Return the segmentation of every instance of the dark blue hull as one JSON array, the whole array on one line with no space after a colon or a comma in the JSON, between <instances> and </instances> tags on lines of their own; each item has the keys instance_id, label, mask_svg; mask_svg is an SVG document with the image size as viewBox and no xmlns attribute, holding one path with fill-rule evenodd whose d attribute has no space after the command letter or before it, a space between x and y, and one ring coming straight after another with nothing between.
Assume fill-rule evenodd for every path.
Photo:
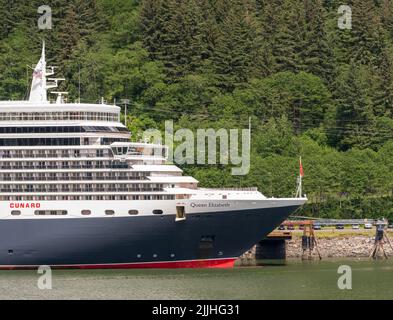
<instances>
[{"instance_id":1,"label":"dark blue hull","mask_svg":"<svg viewBox=\"0 0 393 320\"><path fill-rule=\"evenodd\" d=\"M42 265L49 265L55 267L76 267L135 266L170 266L170 262L205 261L225 261L237 258L272 231L290 214L296 210L296 206L277 208L195 214L188 214L185 221L175 222L175 215L154 216L91 218L57 218L50 219L0 220L0 268L36 267Z\"/></svg>"}]
</instances>

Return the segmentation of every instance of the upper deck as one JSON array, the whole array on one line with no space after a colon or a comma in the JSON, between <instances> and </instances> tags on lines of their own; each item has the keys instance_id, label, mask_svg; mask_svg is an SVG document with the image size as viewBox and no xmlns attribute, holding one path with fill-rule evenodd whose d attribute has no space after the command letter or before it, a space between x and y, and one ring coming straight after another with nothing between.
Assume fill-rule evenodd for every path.
<instances>
[{"instance_id":1,"label":"upper deck","mask_svg":"<svg viewBox=\"0 0 393 320\"><path fill-rule=\"evenodd\" d=\"M86 121L91 122L103 122L120 123L120 107L112 105L102 104L56 103L49 103L22 101L8 101L6 102L0 102L0 126L15 125L21 125L29 123L38 124L42 123L49 124L59 124L59 122L65 123Z\"/></svg>"}]
</instances>

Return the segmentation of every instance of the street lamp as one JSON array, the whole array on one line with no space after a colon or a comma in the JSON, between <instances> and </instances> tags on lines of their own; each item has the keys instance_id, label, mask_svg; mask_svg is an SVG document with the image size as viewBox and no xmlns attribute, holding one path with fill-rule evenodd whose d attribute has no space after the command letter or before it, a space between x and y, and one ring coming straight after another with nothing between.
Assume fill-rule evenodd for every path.
<instances>
[{"instance_id":1,"label":"street lamp","mask_svg":"<svg viewBox=\"0 0 393 320\"><path fill-rule=\"evenodd\" d=\"M127 107L130 103L130 100L128 99L121 99L121 103L124 104L124 114L125 122L125 126L127 126Z\"/></svg>"}]
</instances>

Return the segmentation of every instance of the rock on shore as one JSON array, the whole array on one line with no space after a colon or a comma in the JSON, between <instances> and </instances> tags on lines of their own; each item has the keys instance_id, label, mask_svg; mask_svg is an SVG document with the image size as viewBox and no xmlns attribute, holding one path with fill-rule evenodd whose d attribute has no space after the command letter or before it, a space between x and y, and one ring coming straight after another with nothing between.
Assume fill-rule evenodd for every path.
<instances>
[{"instance_id":1,"label":"rock on shore","mask_svg":"<svg viewBox=\"0 0 393 320\"><path fill-rule=\"evenodd\" d=\"M341 237L323 238L317 239L318 243L318 248L322 256L328 258L360 258L369 257L374 247L374 237L362 236L350 236L348 237ZM287 258L300 258L302 254L301 243L301 238L295 236L293 239L287 242L286 250ZM393 252L388 243L384 244L384 248L388 256L393 256Z\"/></svg>"}]
</instances>

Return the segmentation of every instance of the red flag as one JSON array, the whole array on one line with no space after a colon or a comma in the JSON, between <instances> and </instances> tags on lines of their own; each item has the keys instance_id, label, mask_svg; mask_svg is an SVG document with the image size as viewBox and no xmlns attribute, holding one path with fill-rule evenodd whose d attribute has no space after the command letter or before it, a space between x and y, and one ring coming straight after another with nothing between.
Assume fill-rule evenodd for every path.
<instances>
[{"instance_id":1,"label":"red flag","mask_svg":"<svg viewBox=\"0 0 393 320\"><path fill-rule=\"evenodd\" d=\"M302 164L302 162L301 157L299 161L300 167L300 176L303 177L304 177L304 172Z\"/></svg>"}]
</instances>

